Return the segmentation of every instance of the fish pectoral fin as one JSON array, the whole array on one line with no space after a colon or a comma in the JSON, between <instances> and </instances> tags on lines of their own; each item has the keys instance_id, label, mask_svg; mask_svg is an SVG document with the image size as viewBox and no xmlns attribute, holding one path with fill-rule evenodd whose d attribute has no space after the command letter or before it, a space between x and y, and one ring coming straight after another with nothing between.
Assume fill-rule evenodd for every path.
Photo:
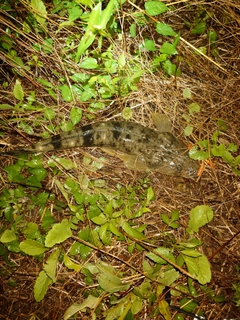
<instances>
[{"instance_id":1,"label":"fish pectoral fin","mask_svg":"<svg viewBox=\"0 0 240 320\"><path fill-rule=\"evenodd\" d=\"M159 132L169 132L173 131L171 130L172 128L170 120L168 116L164 114L156 113L152 113L151 116L154 123Z\"/></svg>"},{"instance_id":2,"label":"fish pectoral fin","mask_svg":"<svg viewBox=\"0 0 240 320\"><path fill-rule=\"evenodd\" d=\"M143 156L139 155L132 155L119 151L108 148L101 148L103 151L112 156L114 156L120 158L125 164L128 169L135 171L146 171L148 168L147 164Z\"/></svg>"}]
</instances>

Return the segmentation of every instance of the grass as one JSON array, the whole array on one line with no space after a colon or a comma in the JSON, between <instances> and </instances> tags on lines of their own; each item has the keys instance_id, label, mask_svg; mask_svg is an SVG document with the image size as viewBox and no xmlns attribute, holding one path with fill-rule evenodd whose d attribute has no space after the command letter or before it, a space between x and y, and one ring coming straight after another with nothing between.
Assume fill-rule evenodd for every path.
<instances>
[{"instance_id":1,"label":"grass","mask_svg":"<svg viewBox=\"0 0 240 320\"><path fill-rule=\"evenodd\" d=\"M239 41L238 6L225 1L210 3L199 1L173 3L154 1L127 2L107 1L55 1L51 2L33 1L5 1L1 8L0 28L1 86L0 140L3 151L47 137L88 123L116 119L131 120L152 128L151 112L166 113L171 120L174 134L190 146L189 156L201 164L200 175L196 181L161 175L153 172L139 173L128 170L118 158L99 149L66 150L52 154L11 157L1 156L1 176L0 203L1 213L0 244L2 288L2 318L7 319L186 319L203 316L207 319L229 319L239 317L239 192L240 160L238 134L240 121L239 102L239 51L236 45Z\"/></svg>"}]
</instances>

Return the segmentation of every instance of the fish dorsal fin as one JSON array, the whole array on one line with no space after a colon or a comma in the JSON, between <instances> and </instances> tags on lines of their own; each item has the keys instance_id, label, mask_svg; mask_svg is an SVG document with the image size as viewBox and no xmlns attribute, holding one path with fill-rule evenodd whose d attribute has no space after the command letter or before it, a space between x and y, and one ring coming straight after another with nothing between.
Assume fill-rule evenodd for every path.
<instances>
[{"instance_id":1,"label":"fish dorsal fin","mask_svg":"<svg viewBox=\"0 0 240 320\"><path fill-rule=\"evenodd\" d=\"M171 130L172 128L170 120L168 116L164 114L156 113L152 113L151 115L154 123L159 132L169 132L173 131Z\"/></svg>"}]
</instances>

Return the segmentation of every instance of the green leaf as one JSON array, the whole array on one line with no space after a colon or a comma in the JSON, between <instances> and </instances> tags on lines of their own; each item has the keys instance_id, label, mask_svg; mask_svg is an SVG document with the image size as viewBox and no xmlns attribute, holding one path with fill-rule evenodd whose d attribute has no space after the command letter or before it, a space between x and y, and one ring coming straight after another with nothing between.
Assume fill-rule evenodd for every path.
<instances>
[{"instance_id":1,"label":"green leaf","mask_svg":"<svg viewBox=\"0 0 240 320\"><path fill-rule=\"evenodd\" d=\"M196 257L196 258L188 256L187 256L183 254L182 256L187 266L188 270L188 272L194 276L198 280L200 284L205 284L211 281L211 273L210 264L208 260L205 255L200 254L200 256Z\"/></svg>"},{"instance_id":2,"label":"green leaf","mask_svg":"<svg viewBox=\"0 0 240 320\"><path fill-rule=\"evenodd\" d=\"M58 258L60 253L60 249L59 248L49 256L43 268L49 278L54 282L56 282L56 273Z\"/></svg>"},{"instance_id":3,"label":"green leaf","mask_svg":"<svg viewBox=\"0 0 240 320\"><path fill-rule=\"evenodd\" d=\"M37 278L35 283L34 286L34 296L36 301L39 302L43 299L47 291L49 286L52 284L52 280L49 278L45 272L45 271L42 270L39 274L38 278Z\"/></svg>"},{"instance_id":4,"label":"green leaf","mask_svg":"<svg viewBox=\"0 0 240 320\"><path fill-rule=\"evenodd\" d=\"M48 247L53 247L55 244L60 243L64 241L72 236L72 232L71 230L72 226L73 226L71 222L70 223L67 219L63 219L61 223L55 224L52 228L48 233L46 237L45 244Z\"/></svg>"},{"instance_id":5,"label":"green leaf","mask_svg":"<svg viewBox=\"0 0 240 320\"><path fill-rule=\"evenodd\" d=\"M21 251L29 255L34 256L40 255L44 253L47 249L48 250L44 245L34 240L28 239L30 240L25 240L21 242L19 248L20 246Z\"/></svg>"},{"instance_id":6,"label":"green leaf","mask_svg":"<svg viewBox=\"0 0 240 320\"><path fill-rule=\"evenodd\" d=\"M168 303L164 300L160 300L159 304L158 305L159 311L164 318L166 320L171 320L171 316Z\"/></svg>"},{"instance_id":7,"label":"green leaf","mask_svg":"<svg viewBox=\"0 0 240 320\"><path fill-rule=\"evenodd\" d=\"M96 69L98 66L97 59L93 58L85 58L81 64L80 65L81 68L86 69Z\"/></svg>"},{"instance_id":8,"label":"green leaf","mask_svg":"<svg viewBox=\"0 0 240 320\"><path fill-rule=\"evenodd\" d=\"M111 273L104 270L104 272L100 272L100 273L97 277L98 282L102 289L106 291L107 292L112 293L127 290L129 289L130 285L122 283L121 279L117 276Z\"/></svg>"},{"instance_id":9,"label":"green leaf","mask_svg":"<svg viewBox=\"0 0 240 320\"><path fill-rule=\"evenodd\" d=\"M162 67L163 69L166 73L167 74L171 76L172 75L176 75L174 74L179 75L177 74L176 73L176 65L172 63L168 58L166 61L162 62Z\"/></svg>"},{"instance_id":10,"label":"green leaf","mask_svg":"<svg viewBox=\"0 0 240 320\"><path fill-rule=\"evenodd\" d=\"M102 225L106 223L108 220L104 214L99 214L101 215L91 218L91 221L98 225Z\"/></svg>"},{"instance_id":11,"label":"green leaf","mask_svg":"<svg viewBox=\"0 0 240 320\"><path fill-rule=\"evenodd\" d=\"M68 269L73 269L74 271L79 272L81 269L82 268L81 265L74 263L64 252L64 257L63 261L65 265Z\"/></svg>"},{"instance_id":12,"label":"green leaf","mask_svg":"<svg viewBox=\"0 0 240 320\"><path fill-rule=\"evenodd\" d=\"M189 227L188 229L189 233L198 232L200 227L201 227L210 222L213 218L213 211L209 206L205 205L200 205L198 206L197 206L190 211L190 217L189 224L188 222Z\"/></svg>"},{"instance_id":13,"label":"green leaf","mask_svg":"<svg viewBox=\"0 0 240 320\"><path fill-rule=\"evenodd\" d=\"M163 23L157 23L156 28L156 32L164 36L175 36L176 34L174 30L167 24Z\"/></svg>"},{"instance_id":14,"label":"green leaf","mask_svg":"<svg viewBox=\"0 0 240 320\"><path fill-rule=\"evenodd\" d=\"M186 136L190 136L191 135L193 131L193 127L189 125L187 125L184 130L185 137Z\"/></svg>"},{"instance_id":15,"label":"green leaf","mask_svg":"<svg viewBox=\"0 0 240 320\"><path fill-rule=\"evenodd\" d=\"M191 159L198 160L205 160L209 158L209 156L210 156L208 151L200 150L199 150L198 146L193 146L189 151L189 155Z\"/></svg>"},{"instance_id":16,"label":"green leaf","mask_svg":"<svg viewBox=\"0 0 240 320\"><path fill-rule=\"evenodd\" d=\"M173 262L175 262L175 259L171 251L167 248L163 247L159 247L154 250L155 251L161 255L161 256L165 257L169 260ZM160 264L167 264L167 261L162 258L154 253L150 252L146 254L147 257L153 261Z\"/></svg>"},{"instance_id":17,"label":"green leaf","mask_svg":"<svg viewBox=\"0 0 240 320\"><path fill-rule=\"evenodd\" d=\"M114 6L116 6L117 2L116 0L110 0L107 5L107 6L102 12L100 19L98 26L95 25L95 28L100 29L105 29L111 17L114 12Z\"/></svg>"},{"instance_id":18,"label":"green leaf","mask_svg":"<svg viewBox=\"0 0 240 320\"><path fill-rule=\"evenodd\" d=\"M68 9L69 18L69 22L73 22L75 20L80 18L82 14L82 9L77 5L73 6L73 7Z\"/></svg>"},{"instance_id":19,"label":"green leaf","mask_svg":"<svg viewBox=\"0 0 240 320\"><path fill-rule=\"evenodd\" d=\"M73 316L75 314L80 311L82 312L86 312L87 309L85 308L94 309L94 311L101 302L101 296L100 298L89 295L81 304L73 303L65 312L63 316L63 319L66 320Z\"/></svg>"},{"instance_id":20,"label":"green leaf","mask_svg":"<svg viewBox=\"0 0 240 320\"><path fill-rule=\"evenodd\" d=\"M192 98L192 94L190 89L188 88L184 88L183 93L183 98L186 99L191 99Z\"/></svg>"},{"instance_id":21,"label":"green leaf","mask_svg":"<svg viewBox=\"0 0 240 320\"><path fill-rule=\"evenodd\" d=\"M154 41L149 39L145 39L144 43L145 47L146 50L148 51L152 51L152 52L156 51L155 43Z\"/></svg>"},{"instance_id":22,"label":"green leaf","mask_svg":"<svg viewBox=\"0 0 240 320\"><path fill-rule=\"evenodd\" d=\"M1 236L0 241L0 242L4 243L8 243L13 241L17 239L16 235L15 235L14 231L10 230L6 229L8 230L5 230Z\"/></svg>"},{"instance_id":23,"label":"green leaf","mask_svg":"<svg viewBox=\"0 0 240 320\"><path fill-rule=\"evenodd\" d=\"M142 233L137 230L133 228L125 221L124 220L122 227L124 231L132 237L138 239L142 239L146 237L142 234Z\"/></svg>"},{"instance_id":24,"label":"green leaf","mask_svg":"<svg viewBox=\"0 0 240 320\"><path fill-rule=\"evenodd\" d=\"M145 3L145 7L146 13L150 15L150 16L154 16L165 12L169 9L168 8L163 2L155 1L149 1Z\"/></svg>"},{"instance_id":25,"label":"green leaf","mask_svg":"<svg viewBox=\"0 0 240 320\"><path fill-rule=\"evenodd\" d=\"M90 30L87 30L83 37L82 37L79 45L77 51L75 59L75 61L77 64L80 58L80 57L85 51L93 42L94 41L96 36L92 29L88 29Z\"/></svg>"},{"instance_id":26,"label":"green leaf","mask_svg":"<svg viewBox=\"0 0 240 320\"><path fill-rule=\"evenodd\" d=\"M195 103L191 103L188 107L190 115L194 114L195 113L200 112L200 108L201 109L199 104Z\"/></svg>"},{"instance_id":27,"label":"green leaf","mask_svg":"<svg viewBox=\"0 0 240 320\"><path fill-rule=\"evenodd\" d=\"M24 97L24 93L21 83L22 82L18 79L17 78L14 86L13 93L13 94L16 99L20 101L22 101Z\"/></svg>"},{"instance_id":28,"label":"green leaf","mask_svg":"<svg viewBox=\"0 0 240 320\"><path fill-rule=\"evenodd\" d=\"M202 22L201 22L195 25L191 32L193 34L199 34L203 33L206 29L206 22L204 21Z\"/></svg>"},{"instance_id":29,"label":"green leaf","mask_svg":"<svg viewBox=\"0 0 240 320\"><path fill-rule=\"evenodd\" d=\"M164 271L159 279L160 283L166 286L171 286L179 277L179 272L177 271L173 268L172 269L166 270Z\"/></svg>"},{"instance_id":30,"label":"green leaf","mask_svg":"<svg viewBox=\"0 0 240 320\"><path fill-rule=\"evenodd\" d=\"M125 107L122 112L122 117L126 120L130 120L132 117L132 109L129 107Z\"/></svg>"},{"instance_id":31,"label":"green leaf","mask_svg":"<svg viewBox=\"0 0 240 320\"><path fill-rule=\"evenodd\" d=\"M70 118L74 126L79 123L82 117L82 110L79 108L77 108L73 107L70 112Z\"/></svg>"},{"instance_id":32,"label":"green leaf","mask_svg":"<svg viewBox=\"0 0 240 320\"><path fill-rule=\"evenodd\" d=\"M61 91L63 100L67 102L71 102L73 99L71 91L69 86L67 85L62 85L64 86L60 86Z\"/></svg>"},{"instance_id":33,"label":"green leaf","mask_svg":"<svg viewBox=\"0 0 240 320\"><path fill-rule=\"evenodd\" d=\"M31 5L33 9L33 11L32 11L35 18L40 24L44 24L44 23L46 20L47 15L47 11L45 6L42 0L31 0Z\"/></svg>"},{"instance_id":34,"label":"green leaf","mask_svg":"<svg viewBox=\"0 0 240 320\"><path fill-rule=\"evenodd\" d=\"M51 157L58 162L64 169L69 170L73 169L77 169L77 164L73 162L69 159L61 158L59 158L55 156Z\"/></svg>"},{"instance_id":35,"label":"green leaf","mask_svg":"<svg viewBox=\"0 0 240 320\"><path fill-rule=\"evenodd\" d=\"M172 44L168 42L164 42L160 49L160 52L164 54L170 55L174 55L178 53L175 46Z\"/></svg>"},{"instance_id":36,"label":"green leaf","mask_svg":"<svg viewBox=\"0 0 240 320\"><path fill-rule=\"evenodd\" d=\"M224 144L220 144L219 146L215 146L211 148L211 151L214 156L220 157L228 163L231 164L234 162L234 158L228 150L226 150L226 148Z\"/></svg>"},{"instance_id":37,"label":"green leaf","mask_svg":"<svg viewBox=\"0 0 240 320\"><path fill-rule=\"evenodd\" d=\"M147 195L146 206L148 206L150 202L154 197L154 192L152 186L150 186L147 190Z\"/></svg>"}]
</instances>

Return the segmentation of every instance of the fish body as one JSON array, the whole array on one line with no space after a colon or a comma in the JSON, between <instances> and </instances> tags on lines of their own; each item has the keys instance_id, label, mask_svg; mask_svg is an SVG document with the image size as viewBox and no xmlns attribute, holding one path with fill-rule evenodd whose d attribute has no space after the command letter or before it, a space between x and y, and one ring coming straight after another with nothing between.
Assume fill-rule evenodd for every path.
<instances>
[{"instance_id":1,"label":"fish body","mask_svg":"<svg viewBox=\"0 0 240 320\"><path fill-rule=\"evenodd\" d=\"M2 154L9 154L14 155L24 153L39 153L81 147L97 147L106 148L112 150L117 150L119 157L123 160L129 168L137 171L149 169L170 175L178 175L189 178L194 178L197 174L197 170L198 166L196 162L189 158L185 145L170 132L162 132L154 130L133 122L121 121L109 121L105 122L100 122L83 126L70 132L62 133L40 141L32 146L16 149Z\"/></svg>"}]
</instances>

